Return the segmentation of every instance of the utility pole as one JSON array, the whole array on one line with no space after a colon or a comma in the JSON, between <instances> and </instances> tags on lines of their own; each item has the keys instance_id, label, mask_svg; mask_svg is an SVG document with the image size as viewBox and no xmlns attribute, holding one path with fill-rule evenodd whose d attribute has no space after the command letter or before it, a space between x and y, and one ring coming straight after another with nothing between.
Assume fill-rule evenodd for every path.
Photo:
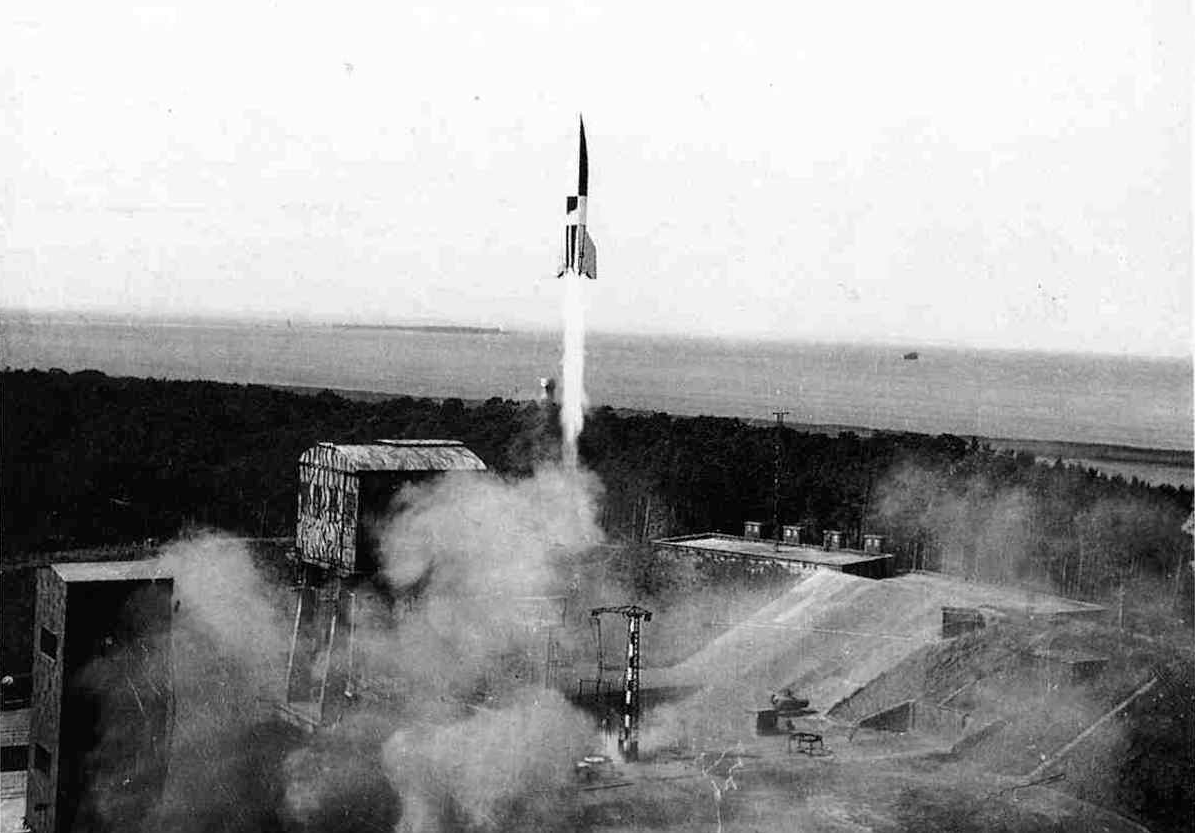
<instances>
[{"instance_id":1,"label":"utility pole","mask_svg":"<svg viewBox=\"0 0 1195 833\"><path fill-rule=\"evenodd\" d=\"M790 412L782 410L772 412L776 419L776 431L774 437L774 471L773 494L773 530L775 551L779 551L782 538L782 532L780 520L780 487L781 465L781 434L783 427L784 419Z\"/></svg>"}]
</instances>

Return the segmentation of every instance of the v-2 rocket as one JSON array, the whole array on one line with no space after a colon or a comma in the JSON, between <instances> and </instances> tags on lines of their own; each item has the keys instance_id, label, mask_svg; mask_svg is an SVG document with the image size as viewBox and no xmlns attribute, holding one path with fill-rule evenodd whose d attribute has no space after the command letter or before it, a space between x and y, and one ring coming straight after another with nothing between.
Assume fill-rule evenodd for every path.
<instances>
[{"instance_id":1,"label":"v-2 rocket","mask_svg":"<svg viewBox=\"0 0 1195 833\"><path fill-rule=\"evenodd\" d=\"M588 161L583 119L580 119L580 126L578 182L577 195L566 197L566 215L563 258L557 276L559 278L570 272L579 275L584 275L591 279L597 279L596 252L594 244L587 232Z\"/></svg>"}]
</instances>

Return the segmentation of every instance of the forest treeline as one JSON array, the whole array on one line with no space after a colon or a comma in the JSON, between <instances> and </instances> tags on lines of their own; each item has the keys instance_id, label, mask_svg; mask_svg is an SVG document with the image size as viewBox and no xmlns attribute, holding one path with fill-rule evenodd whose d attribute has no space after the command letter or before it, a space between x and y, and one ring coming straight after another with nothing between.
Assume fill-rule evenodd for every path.
<instances>
[{"instance_id":1,"label":"forest treeline","mask_svg":"<svg viewBox=\"0 0 1195 833\"><path fill-rule=\"evenodd\" d=\"M808 522L815 537L823 529L885 533L903 568L939 569L985 580L1040 583L1085 598L1106 598L1143 579L1164 581L1175 603L1191 593L1191 537L1181 529L1192 509L1192 490L1106 477L1084 467L1036 463L1033 455L998 451L963 437L880 432L831 436L725 418L631 414L600 407L588 414L580 445L581 459L601 480L600 520L611 540L638 546L655 537L713 530L739 532L745 519L771 520L777 458L782 522ZM92 370L76 373L5 370L0 377L0 527L5 560L36 552L168 538L189 527L210 526L257 538L294 535L298 455L319 441L359 442L382 438L450 438L463 440L498 473L517 477L558 456L559 436L551 406L493 398L483 403L401 397L369 402L326 392L310 395L253 385L108 377Z\"/></svg>"}]
</instances>

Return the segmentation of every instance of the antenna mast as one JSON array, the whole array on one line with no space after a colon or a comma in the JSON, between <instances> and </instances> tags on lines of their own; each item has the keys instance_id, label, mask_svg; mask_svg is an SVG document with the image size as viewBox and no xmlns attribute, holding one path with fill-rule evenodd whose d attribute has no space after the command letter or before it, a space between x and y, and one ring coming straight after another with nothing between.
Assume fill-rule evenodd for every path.
<instances>
[{"instance_id":1,"label":"antenna mast","mask_svg":"<svg viewBox=\"0 0 1195 833\"><path fill-rule=\"evenodd\" d=\"M776 428L773 445L774 457L773 506L773 530L775 551L779 551L782 535L780 519L780 482L782 458L781 453L781 434L785 418L790 412L782 410L772 412L776 419Z\"/></svg>"}]
</instances>

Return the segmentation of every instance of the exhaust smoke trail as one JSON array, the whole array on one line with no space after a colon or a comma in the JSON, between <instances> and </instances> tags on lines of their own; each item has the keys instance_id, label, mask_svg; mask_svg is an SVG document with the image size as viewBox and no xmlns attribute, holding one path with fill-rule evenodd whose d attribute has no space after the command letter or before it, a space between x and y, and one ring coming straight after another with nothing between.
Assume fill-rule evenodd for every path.
<instances>
[{"instance_id":1,"label":"exhaust smoke trail","mask_svg":"<svg viewBox=\"0 0 1195 833\"><path fill-rule=\"evenodd\" d=\"M587 404L583 381L584 365L584 308L581 275L568 272L564 277L563 320L563 394L560 412L562 432L562 453L563 463L566 468L575 468L578 460L577 443L584 424L584 409Z\"/></svg>"}]
</instances>

